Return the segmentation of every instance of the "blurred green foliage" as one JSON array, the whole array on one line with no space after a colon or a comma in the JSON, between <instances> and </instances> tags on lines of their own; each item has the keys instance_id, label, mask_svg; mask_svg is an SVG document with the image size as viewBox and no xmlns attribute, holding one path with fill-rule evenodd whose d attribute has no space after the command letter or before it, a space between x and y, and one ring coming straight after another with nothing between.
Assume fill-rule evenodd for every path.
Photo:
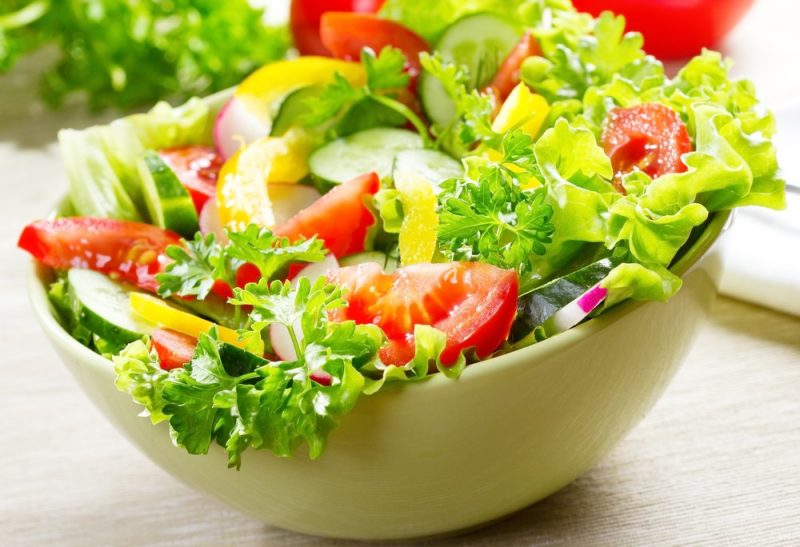
<instances>
[{"instance_id":1,"label":"blurred green foliage","mask_svg":"<svg viewBox=\"0 0 800 547\"><path fill-rule=\"evenodd\" d=\"M25 54L46 45L54 45L61 54L42 76L41 95L53 107L59 107L69 95L82 92L86 94L90 108L97 111L111 106L124 109L148 104L162 98L181 99L196 95L204 95L236 84L245 76L263 64L284 56L289 46L289 33L285 27L270 27L263 22L263 10L252 7L246 0L3 0L0 10L0 73L8 70Z\"/></svg>"}]
</instances>

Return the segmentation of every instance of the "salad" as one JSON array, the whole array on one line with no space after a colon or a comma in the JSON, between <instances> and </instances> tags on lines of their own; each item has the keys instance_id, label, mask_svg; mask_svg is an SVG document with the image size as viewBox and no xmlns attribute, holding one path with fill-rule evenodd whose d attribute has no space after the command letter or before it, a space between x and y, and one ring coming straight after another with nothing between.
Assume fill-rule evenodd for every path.
<instances>
[{"instance_id":1,"label":"salad","mask_svg":"<svg viewBox=\"0 0 800 547\"><path fill-rule=\"evenodd\" d=\"M575 11L567 0L462 3L450 0L423 6L419 0L388 0L378 13L322 13L318 33L297 43L318 53L267 64L228 92L173 107L161 102L150 111L80 131L63 129L59 136L69 181L69 197L55 218L34 222L23 229L18 245L54 272L48 295L61 322L77 341L112 360L118 389L129 394L153 423L168 421L174 445L202 455L216 442L228 452L229 466L238 467L245 449L265 449L289 457L304 443L312 459L322 455L327 437L359 400L391 383L423 381L435 373L457 378L465 366L493 366L482 361L543 341L626 300L667 300L680 289L681 279L668 269L716 212L747 205L781 208L785 199L773 145L774 117L758 102L751 82L729 78L729 62L707 50L669 79L659 61L643 52L641 36L624 31L624 19L605 12L597 19Z\"/></svg>"}]
</instances>

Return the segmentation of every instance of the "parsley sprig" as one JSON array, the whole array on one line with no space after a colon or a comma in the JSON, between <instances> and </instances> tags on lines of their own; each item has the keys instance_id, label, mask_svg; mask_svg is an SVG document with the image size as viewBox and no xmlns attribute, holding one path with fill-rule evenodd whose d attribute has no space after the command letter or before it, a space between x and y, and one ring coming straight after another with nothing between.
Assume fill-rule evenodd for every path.
<instances>
[{"instance_id":1,"label":"parsley sprig","mask_svg":"<svg viewBox=\"0 0 800 547\"><path fill-rule=\"evenodd\" d=\"M270 361L236 350L218 341L213 331L201 336L191 364L168 372L160 369L157 355L141 341L132 343L114 360L118 387L147 409L153 423L169 420L173 441L193 454L207 454L213 439L226 448L230 467L240 467L242 452L248 448L267 449L281 456L290 456L303 441L308 444L310 457L315 458L322 453L329 433L337 427L342 416L350 411L362 393L366 380L360 369L375 362L385 337L377 326L328 321L329 312L345 304L339 288L321 279L313 283L303 277L295 286L287 282L261 282L236 291L235 305L252 305L251 322L244 334L260 337L262 331L273 324L288 329L295 343L296 359L289 361Z\"/></svg>"},{"instance_id":2,"label":"parsley sprig","mask_svg":"<svg viewBox=\"0 0 800 547\"><path fill-rule=\"evenodd\" d=\"M202 300L206 298L217 280L223 281L232 287L236 285L236 275L241 265L248 263L257 267L262 278L271 279L284 272L290 264L298 262L317 262L323 259L326 253L323 242L315 238L293 242L286 238L275 236L270 230L251 224L245 231L228 233L229 242L220 245L213 234L196 234L194 240L184 240L182 244L168 247L166 253L172 261L156 279L159 283L158 293L165 298L175 295L183 297L192 296Z\"/></svg>"},{"instance_id":3,"label":"parsley sprig","mask_svg":"<svg viewBox=\"0 0 800 547\"><path fill-rule=\"evenodd\" d=\"M366 84L361 87L356 87L340 74L336 74L333 82L328 85L320 96L309 99L306 105L308 109L300 121L303 125L310 128L316 128L337 120L339 127L334 126L332 132L336 134L343 131L343 123L353 118L359 118L359 129L366 129L364 120L373 120L378 125L386 125L387 111L389 115L400 120L410 122L423 139L427 146L433 146L426 125L414 111L398 99L399 94L409 85L409 76L404 70L406 59L404 54L398 49L387 46L377 54L369 48L362 49L361 60L366 72Z\"/></svg>"},{"instance_id":4,"label":"parsley sprig","mask_svg":"<svg viewBox=\"0 0 800 547\"><path fill-rule=\"evenodd\" d=\"M473 148L476 143L497 140L498 136L491 128L494 107L492 97L472 88L470 84L471 78L465 66L445 61L440 55L423 53L420 57L421 65L432 77L437 79L455 106L455 114L451 122L445 127L434 126L433 131L436 138L436 147L444 149L456 157L464 156Z\"/></svg>"},{"instance_id":5,"label":"parsley sprig","mask_svg":"<svg viewBox=\"0 0 800 547\"><path fill-rule=\"evenodd\" d=\"M508 269L516 269L521 276L531 271L536 255L543 255L554 231L552 220L553 211L551 206L545 203L546 188L524 188L523 184L542 177L532 151L533 139L518 129L503 135L501 142L502 156L496 161L480 160L474 170L478 173L475 179L452 180L444 183L444 191L440 196L440 224L438 236L439 246L444 255L453 260L477 260Z\"/></svg>"}]
</instances>

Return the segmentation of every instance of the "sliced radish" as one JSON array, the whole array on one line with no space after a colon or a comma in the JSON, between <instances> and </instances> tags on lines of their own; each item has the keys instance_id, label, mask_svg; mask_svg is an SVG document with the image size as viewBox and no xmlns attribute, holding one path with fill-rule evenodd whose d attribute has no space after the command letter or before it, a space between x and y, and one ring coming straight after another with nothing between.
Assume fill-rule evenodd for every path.
<instances>
[{"instance_id":1,"label":"sliced radish","mask_svg":"<svg viewBox=\"0 0 800 547\"><path fill-rule=\"evenodd\" d=\"M290 333L284 325L272 323L269 330L270 340L274 352L282 361L295 361L297 357ZM317 281L320 277L327 276L328 272L339 267L337 260L333 255L328 254L323 261L310 264L302 269L291 281L293 287L296 287L298 280L302 277L308 278L312 284ZM298 338L298 342L301 342L303 337L302 329L299 321L294 324L294 332ZM320 378L311 378L319 383L325 385L330 385L324 383L324 379L320 376ZM318 372L325 374L323 370Z\"/></svg>"},{"instance_id":2,"label":"sliced radish","mask_svg":"<svg viewBox=\"0 0 800 547\"><path fill-rule=\"evenodd\" d=\"M547 319L543 325L546 333L550 336L567 330L575 326L600 305L606 297L608 293L607 289L597 284L581 295L554 313L551 317Z\"/></svg>"},{"instance_id":3,"label":"sliced radish","mask_svg":"<svg viewBox=\"0 0 800 547\"><path fill-rule=\"evenodd\" d=\"M269 133L269 126L255 115L248 111L243 101L234 97L221 109L215 121L214 130L214 140L217 149L224 159L228 159L232 156L245 144L249 144Z\"/></svg>"},{"instance_id":4,"label":"sliced radish","mask_svg":"<svg viewBox=\"0 0 800 547\"><path fill-rule=\"evenodd\" d=\"M280 360L285 361L294 361L298 358L288 329L282 324L272 323L269 329L270 340L273 352L277 355ZM294 329L300 339L302 339L302 333L299 321L295 324Z\"/></svg>"},{"instance_id":5,"label":"sliced radish","mask_svg":"<svg viewBox=\"0 0 800 547\"><path fill-rule=\"evenodd\" d=\"M272 203L274 216L276 225L280 225L285 223L299 211L308 207L320 198L321 194L313 187L298 184L270 183L268 187L269 196Z\"/></svg>"},{"instance_id":6,"label":"sliced radish","mask_svg":"<svg viewBox=\"0 0 800 547\"><path fill-rule=\"evenodd\" d=\"M202 234L214 233L218 242L224 244L228 239L219 216L217 206L216 199L212 198L207 200L201 211L199 218L199 227Z\"/></svg>"},{"instance_id":7,"label":"sliced radish","mask_svg":"<svg viewBox=\"0 0 800 547\"><path fill-rule=\"evenodd\" d=\"M339 268L339 264L336 258L332 254L328 254L322 261L309 264L302 269L292 278L291 283L293 287L296 287L299 279L304 277L309 279L312 284L316 282L321 277L327 276L330 271L335 270Z\"/></svg>"}]
</instances>

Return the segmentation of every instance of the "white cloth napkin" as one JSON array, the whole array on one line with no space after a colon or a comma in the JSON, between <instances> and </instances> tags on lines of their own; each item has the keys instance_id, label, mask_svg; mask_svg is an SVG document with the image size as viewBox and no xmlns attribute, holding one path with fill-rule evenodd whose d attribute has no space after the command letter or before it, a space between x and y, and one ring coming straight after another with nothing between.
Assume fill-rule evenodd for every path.
<instances>
[{"instance_id":1,"label":"white cloth napkin","mask_svg":"<svg viewBox=\"0 0 800 547\"><path fill-rule=\"evenodd\" d=\"M730 233L726 235L724 246L726 264L719 292L729 296L787 313L800 316L800 194L787 190L787 209L778 212L752 207L738 211ZM785 179L791 184L800 185L800 103L776 111L779 134L775 137L779 160Z\"/></svg>"}]
</instances>

